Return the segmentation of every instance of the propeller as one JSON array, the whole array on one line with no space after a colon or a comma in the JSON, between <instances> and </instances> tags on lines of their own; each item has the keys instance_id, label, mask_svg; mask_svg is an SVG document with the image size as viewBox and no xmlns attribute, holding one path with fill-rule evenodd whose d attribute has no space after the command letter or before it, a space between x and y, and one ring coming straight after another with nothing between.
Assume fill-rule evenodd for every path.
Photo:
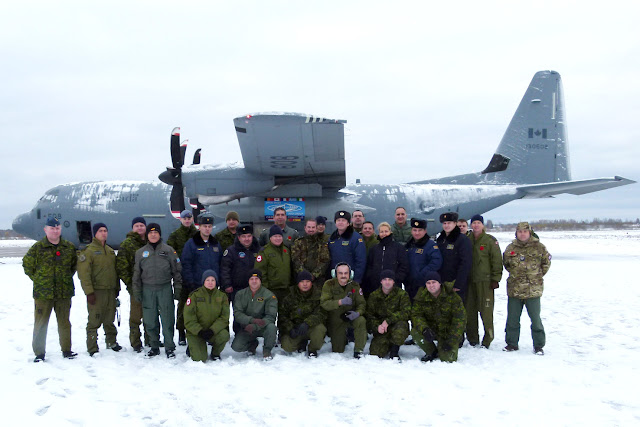
<instances>
[{"instance_id":1,"label":"propeller","mask_svg":"<svg viewBox=\"0 0 640 427\"><path fill-rule=\"evenodd\" d=\"M164 172L159 175L159 179L168 185L172 185L172 189L170 197L170 208L173 216L179 218L181 212L185 209L184 194L181 177L183 173L181 169L184 163L184 156L186 152L186 144L180 145L180 128L176 127L172 130L170 142L170 151L173 168L169 168Z\"/></svg>"}]
</instances>

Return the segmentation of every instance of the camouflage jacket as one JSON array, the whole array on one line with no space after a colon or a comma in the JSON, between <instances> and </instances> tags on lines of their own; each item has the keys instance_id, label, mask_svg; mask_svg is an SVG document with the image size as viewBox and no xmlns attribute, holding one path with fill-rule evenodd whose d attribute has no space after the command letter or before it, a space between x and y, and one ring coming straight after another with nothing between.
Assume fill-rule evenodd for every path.
<instances>
[{"instance_id":1,"label":"camouflage jacket","mask_svg":"<svg viewBox=\"0 0 640 427\"><path fill-rule=\"evenodd\" d=\"M227 249L232 245L233 245L235 240L236 234L231 233L227 226L225 229L215 234L215 237L218 241L223 251Z\"/></svg>"},{"instance_id":2,"label":"camouflage jacket","mask_svg":"<svg viewBox=\"0 0 640 427\"><path fill-rule=\"evenodd\" d=\"M317 234L310 236L306 236L295 241L292 247L291 256L295 274L305 270L311 273L315 282L318 278L324 281L330 262L330 256L328 246L322 235Z\"/></svg>"},{"instance_id":3,"label":"camouflage jacket","mask_svg":"<svg viewBox=\"0 0 640 427\"><path fill-rule=\"evenodd\" d=\"M428 327L434 332L438 341L447 344L452 347L457 347L464 333L466 324L466 312L462 300L456 292L446 290L443 285L440 295L436 298L424 287L419 289L414 300L412 310L411 319L413 326L417 331L421 332Z\"/></svg>"},{"instance_id":4,"label":"camouflage jacket","mask_svg":"<svg viewBox=\"0 0 640 427\"><path fill-rule=\"evenodd\" d=\"M93 294L95 289L116 289L118 292L120 288L116 267L116 257L115 252L108 244L103 246L101 242L94 238L92 242L79 254L77 267L78 275L85 295Z\"/></svg>"},{"instance_id":5,"label":"camouflage jacket","mask_svg":"<svg viewBox=\"0 0 640 427\"><path fill-rule=\"evenodd\" d=\"M130 294L132 291L132 283L135 261L135 254L137 250L144 246L146 242L138 233L131 231L126 235L126 239L121 243L117 254L116 267L119 278L126 286L126 287Z\"/></svg>"},{"instance_id":6,"label":"camouflage jacket","mask_svg":"<svg viewBox=\"0 0 640 427\"><path fill-rule=\"evenodd\" d=\"M312 327L326 322L327 314L320 304L321 290L313 286L309 292L302 293L297 286L292 288L290 292L283 300L278 316L279 327L283 334L287 334L295 327L303 322Z\"/></svg>"},{"instance_id":7,"label":"camouflage jacket","mask_svg":"<svg viewBox=\"0 0 640 427\"><path fill-rule=\"evenodd\" d=\"M337 310L339 314L349 311L357 311L360 315L364 315L366 310L366 302L362 291L358 283L352 280L347 283L344 287L340 285L336 277L325 282L322 289L321 300L321 305L327 312ZM339 305L338 301L348 295L352 298L353 304L351 305Z\"/></svg>"},{"instance_id":8,"label":"camouflage jacket","mask_svg":"<svg viewBox=\"0 0 640 427\"><path fill-rule=\"evenodd\" d=\"M172 233L170 235L166 242L170 246L176 251L178 257L182 257L182 251L187 241L198 233L197 229L193 224L188 228L182 225Z\"/></svg>"},{"instance_id":9,"label":"camouflage jacket","mask_svg":"<svg viewBox=\"0 0 640 427\"><path fill-rule=\"evenodd\" d=\"M210 329L216 334L229 327L230 310L227 295L222 291L216 288L210 290L202 286L190 294L184 306L184 321L185 327L191 334L196 335L204 329Z\"/></svg>"},{"instance_id":10,"label":"camouflage jacket","mask_svg":"<svg viewBox=\"0 0 640 427\"><path fill-rule=\"evenodd\" d=\"M385 295L381 288L377 289L370 295L366 305L366 315L367 327L370 332L377 333L377 328L385 319L389 326L393 325L399 322L408 322L411 315L411 303L407 292L399 288L394 286L388 295Z\"/></svg>"},{"instance_id":11,"label":"camouflage jacket","mask_svg":"<svg viewBox=\"0 0 640 427\"><path fill-rule=\"evenodd\" d=\"M483 232L477 239L472 232L468 237L472 244L472 267L470 275L471 280L470 283L487 284L491 282L500 282L503 268L500 248L497 240L492 236Z\"/></svg>"},{"instance_id":12,"label":"camouflage jacket","mask_svg":"<svg viewBox=\"0 0 640 427\"><path fill-rule=\"evenodd\" d=\"M503 255L503 262L506 270L510 273L507 282L507 293L509 297L524 299L541 297L543 292L543 277L549 270L551 263L551 256L544 245L540 243L538 238L531 236L527 242L522 242L515 238L512 243L508 245Z\"/></svg>"},{"instance_id":13,"label":"camouflage jacket","mask_svg":"<svg viewBox=\"0 0 640 427\"><path fill-rule=\"evenodd\" d=\"M33 299L42 299L72 298L75 294L73 276L76 272L77 256L75 245L61 238L59 245L53 245L45 237L34 244L23 258L23 267L25 274L33 281Z\"/></svg>"},{"instance_id":14,"label":"camouflage jacket","mask_svg":"<svg viewBox=\"0 0 640 427\"><path fill-rule=\"evenodd\" d=\"M268 289L288 289L292 284L291 261L290 249L284 245L276 246L269 242L265 247L261 248L255 261L254 268L261 270L262 274L262 285Z\"/></svg>"}]
</instances>

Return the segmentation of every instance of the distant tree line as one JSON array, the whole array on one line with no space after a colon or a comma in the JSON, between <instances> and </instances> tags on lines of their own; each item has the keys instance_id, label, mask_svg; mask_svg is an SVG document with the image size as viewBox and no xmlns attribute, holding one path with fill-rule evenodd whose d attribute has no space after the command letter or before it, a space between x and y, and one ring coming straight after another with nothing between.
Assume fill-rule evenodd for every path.
<instances>
[{"instance_id":1,"label":"distant tree line","mask_svg":"<svg viewBox=\"0 0 640 427\"><path fill-rule=\"evenodd\" d=\"M29 238L23 236L16 232L10 229L6 230L0 230L0 240L20 240L27 239Z\"/></svg>"},{"instance_id":2,"label":"distant tree line","mask_svg":"<svg viewBox=\"0 0 640 427\"><path fill-rule=\"evenodd\" d=\"M611 229L617 230L634 229L640 229L640 218L633 220L627 220L608 218L595 218L589 221L585 220L580 221L571 219L545 219L534 221L529 221L535 231L574 230L588 230ZM486 223L486 228L495 231L511 231L515 229L517 223L494 224L490 219Z\"/></svg>"}]
</instances>

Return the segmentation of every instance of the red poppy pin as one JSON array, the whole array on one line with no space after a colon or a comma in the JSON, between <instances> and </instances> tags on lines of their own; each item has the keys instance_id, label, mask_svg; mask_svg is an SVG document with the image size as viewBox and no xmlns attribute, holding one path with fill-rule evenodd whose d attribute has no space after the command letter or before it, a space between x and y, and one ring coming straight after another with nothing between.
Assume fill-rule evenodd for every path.
<instances>
[{"instance_id":1,"label":"red poppy pin","mask_svg":"<svg viewBox=\"0 0 640 427\"><path fill-rule=\"evenodd\" d=\"M61 255L60 251L56 251L56 256L60 256Z\"/></svg>"}]
</instances>

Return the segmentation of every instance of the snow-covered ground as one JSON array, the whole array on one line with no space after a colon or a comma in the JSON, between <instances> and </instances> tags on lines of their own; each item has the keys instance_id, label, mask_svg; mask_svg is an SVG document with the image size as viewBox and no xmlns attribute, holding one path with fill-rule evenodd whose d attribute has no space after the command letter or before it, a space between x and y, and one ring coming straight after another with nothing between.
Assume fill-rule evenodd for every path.
<instances>
[{"instance_id":1,"label":"snow-covered ground","mask_svg":"<svg viewBox=\"0 0 640 427\"><path fill-rule=\"evenodd\" d=\"M523 313L520 352L503 353L506 311L505 274L496 295L495 324L496 338L490 350L462 347L458 363L420 363L421 352L414 346L401 348L402 364L367 356L361 361L352 360L352 343L344 354L330 354L330 344L325 344L317 360L309 360L300 355L286 356L279 348L270 362L235 353L227 345L221 363L195 363L186 357L184 347L178 347L178 357L171 361L162 356L149 360L131 350L128 341L128 296L122 292L123 316L117 339L127 350L119 353L104 350L104 336L99 337L100 357L90 359L85 348L86 304L78 282L71 312L73 349L80 354L74 361L61 358L54 315L49 325L46 363L34 364L31 343L33 322L32 285L21 269L21 258L3 258L0 271L4 302L0 307L0 373L3 387L0 402L2 425L206 425L221 424L258 425L400 425L579 425L637 425L640 421L638 352L640 348L640 288L636 274L640 263L640 232L602 231L540 233L553 258L542 301L542 316L547 335L546 356L533 356L528 317ZM514 235L510 233L498 233L502 250Z\"/></svg>"}]
</instances>

